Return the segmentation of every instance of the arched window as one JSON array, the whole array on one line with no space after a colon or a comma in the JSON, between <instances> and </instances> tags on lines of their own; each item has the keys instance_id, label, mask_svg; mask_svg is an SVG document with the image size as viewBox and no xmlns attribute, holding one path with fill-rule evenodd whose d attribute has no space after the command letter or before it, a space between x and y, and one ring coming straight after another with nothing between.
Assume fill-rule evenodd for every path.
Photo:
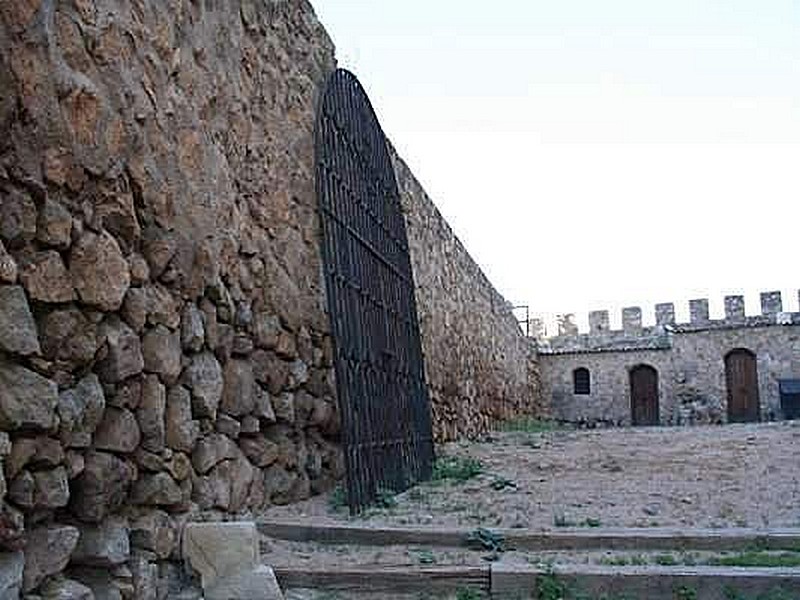
<instances>
[{"instance_id":1,"label":"arched window","mask_svg":"<svg viewBox=\"0 0 800 600\"><path fill-rule=\"evenodd\" d=\"M589 395L591 391L590 373L588 369L580 367L574 370L573 372L574 394L579 395Z\"/></svg>"}]
</instances>

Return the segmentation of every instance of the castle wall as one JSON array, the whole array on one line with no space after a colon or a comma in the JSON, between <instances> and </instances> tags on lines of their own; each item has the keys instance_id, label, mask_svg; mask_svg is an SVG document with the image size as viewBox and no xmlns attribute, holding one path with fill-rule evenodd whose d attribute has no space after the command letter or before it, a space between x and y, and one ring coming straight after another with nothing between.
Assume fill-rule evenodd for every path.
<instances>
[{"instance_id":1,"label":"castle wall","mask_svg":"<svg viewBox=\"0 0 800 600\"><path fill-rule=\"evenodd\" d=\"M756 355L761 420L784 419L779 388L779 379L800 379L800 313L783 313L779 293L762 294L762 314L754 317L745 316L743 300L739 296L726 298L726 318L718 320L709 319L706 299L692 302L692 321L687 324L675 324L673 305L658 305L657 326L649 328L629 327L620 331L610 331L605 327L593 327L589 332L564 335L542 342L540 357L543 397L554 417L562 421L590 424L629 425L631 421L630 370L640 364L650 365L659 372L660 422L666 425L726 422L728 398L725 358L732 350L746 349ZM573 370L586 367L591 373L591 395L575 395L573 387ZM608 319L594 312L589 324L607 323Z\"/></svg>"},{"instance_id":2,"label":"castle wall","mask_svg":"<svg viewBox=\"0 0 800 600\"><path fill-rule=\"evenodd\" d=\"M509 304L492 285L458 239L404 162L393 152L401 199L405 212L415 283L421 335L433 411L434 429L437 441L453 440L485 433L498 421L516 416L541 414L539 383L539 368L534 347L523 334Z\"/></svg>"},{"instance_id":3,"label":"castle wall","mask_svg":"<svg viewBox=\"0 0 800 600\"><path fill-rule=\"evenodd\" d=\"M15 597L14 586L35 591L63 570L97 589L105 586L136 598L166 598L184 584L177 562L180 528L190 518L261 512L272 504L294 502L329 488L343 473L329 327L324 294L314 179L314 130L317 100L336 59L331 42L306 0L196 3L36 0L0 3L0 456L0 550L4 599ZM446 281L446 295L425 283L417 289L439 439L478 431L499 414L528 409L536 389L529 369L515 365L522 343L504 311L485 312L485 306L501 301L405 170L400 181L415 200L408 202L412 258L425 281ZM450 349L475 335L464 355ZM498 400L504 403L497 415L486 407ZM466 322L448 329L451 315Z\"/></svg>"}]
</instances>

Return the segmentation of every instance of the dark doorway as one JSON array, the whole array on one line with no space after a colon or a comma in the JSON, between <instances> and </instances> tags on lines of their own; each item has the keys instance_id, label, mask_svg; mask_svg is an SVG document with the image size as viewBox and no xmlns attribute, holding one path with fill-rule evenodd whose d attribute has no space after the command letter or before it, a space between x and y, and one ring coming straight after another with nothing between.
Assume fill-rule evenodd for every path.
<instances>
[{"instance_id":1,"label":"dark doorway","mask_svg":"<svg viewBox=\"0 0 800 600\"><path fill-rule=\"evenodd\" d=\"M781 406L784 418L788 420L800 420L800 379L785 379L779 381L779 386L781 402Z\"/></svg>"},{"instance_id":2,"label":"dark doorway","mask_svg":"<svg viewBox=\"0 0 800 600\"><path fill-rule=\"evenodd\" d=\"M640 365L633 368L630 372L630 389L632 422L633 426L651 426L659 424L659 408L658 373L653 367L646 365Z\"/></svg>"},{"instance_id":3,"label":"dark doorway","mask_svg":"<svg viewBox=\"0 0 800 600\"><path fill-rule=\"evenodd\" d=\"M351 512L358 512L385 490L402 491L415 482L430 477L433 459L433 446L430 404L425 377L407 236L394 169L385 138L365 91L352 73L339 69L330 76L321 104L316 133L317 188L323 232L323 253L327 297L333 337L338 401L342 416L343 443L347 473L347 496Z\"/></svg>"},{"instance_id":4,"label":"dark doorway","mask_svg":"<svg viewBox=\"0 0 800 600\"><path fill-rule=\"evenodd\" d=\"M729 353L725 358L728 406L728 421L733 423L742 422L759 422L760 412L756 355L745 349L736 349Z\"/></svg>"}]
</instances>

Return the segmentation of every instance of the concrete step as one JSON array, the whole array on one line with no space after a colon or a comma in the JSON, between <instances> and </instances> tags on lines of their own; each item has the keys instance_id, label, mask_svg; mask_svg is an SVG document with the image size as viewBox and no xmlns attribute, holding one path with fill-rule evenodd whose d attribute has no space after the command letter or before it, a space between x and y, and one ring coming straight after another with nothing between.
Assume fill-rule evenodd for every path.
<instances>
[{"instance_id":1,"label":"concrete step","mask_svg":"<svg viewBox=\"0 0 800 600\"><path fill-rule=\"evenodd\" d=\"M303 588L348 594L383 594L381 598L405 597L409 594L420 594L428 598L450 597L458 590L474 590L493 600L528 600L539 597L537 593L546 588L550 598L593 600L608 598L633 600L754 600L765 598L780 600L797 600L800 596L800 569L753 569L705 567L598 567L583 565L568 565L546 570L521 566L496 563L485 567L396 568L374 567L314 569L293 567L276 569L275 573L283 589Z\"/></svg>"},{"instance_id":2,"label":"concrete step","mask_svg":"<svg viewBox=\"0 0 800 600\"><path fill-rule=\"evenodd\" d=\"M344 593L382 593L386 594L433 593L445 594L458 589L473 589L488 593L490 588L491 575L489 566L477 567L460 567L456 566L416 568L402 567L370 566L330 568L298 567L280 567L273 570L282 589L296 588L333 590Z\"/></svg>"},{"instance_id":3,"label":"concrete step","mask_svg":"<svg viewBox=\"0 0 800 600\"><path fill-rule=\"evenodd\" d=\"M697 567L608 567L584 565L562 565L546 570L497 563L491 567L490 583L491 599L535 598L538 586L546 585L556 596L597 599L602 598L625 598L631 600L755 600L761 598L774 598L778 600L800 600L800 569Z\"/></svg>"},{"instance_id":4,"label":"concrete step","mask_svg":"<svg viewBox=\"0 0 800 600\"><path fill-rule=\"evenodd\" d=\"M733 529L615 528L579 529L566 528L557 530L491 529L503 535L508 547L520 550L539 551L577 551L600 550L627 551L711 551L715 552L740 551L756 548L764 550L800 550L800 529ZM317 524L306 522L260 521L257 525L261 534L278 539L332 544L444 546L461 547L467 546L467 537L474 530L463 528L380 527L333 524Z\"/></svg>"},{"instance_id":5,"label":"concrete step","mask_svg":"<svg viewBox=\"0 0 800 600\"><path fill-rule=\"evenodd\" d=\"M319 566L296 566L291 561L274 569L282 588L330 590L342 593L344 598L374 593L380 600L406 597L453 598L457 590L472 589L494 599L512 600L537 598L537 590L548 587L552 595L540 597L589 600L609 599L650 600L800 600L800 568L748 568L713 566L674 566L657 562L658 553L695 553L702 561L725 553L751 550L800 552L800 529L738 529L720 530L660 529L563 529L543 531L512 529L492 530L503 535L509 552L500 553L500 561L478 565L482 552L460 564L425 566L414 564L357 564L358 556L345 552L341 561ZM417 553L421 547L446 557L448 548L466 548L470 528L375 527L301 522L262 522L257 526L264 537L313 547L331 545L332 551L339 545L377 547L384 556L403 546ZM599 557L623 558L627 555L650 562L641 566L596 563ZM454 550L456 560L464 561L463 551Z\"/></svg>"}]
</instances>

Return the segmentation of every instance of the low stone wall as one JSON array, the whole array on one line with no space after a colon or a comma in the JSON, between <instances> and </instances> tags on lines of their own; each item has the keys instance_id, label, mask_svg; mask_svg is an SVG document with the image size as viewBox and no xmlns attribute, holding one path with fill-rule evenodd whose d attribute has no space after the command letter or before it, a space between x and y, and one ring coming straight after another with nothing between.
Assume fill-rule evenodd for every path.
<instances>
[{"instance_id":1,"label":"low stone wall","mask_svg":"<svg viewBox=\"0 0 800 600\"><path fill-rule=\"evenodd\" d=\"M520 416L542 414L539 387L539 369L534 345L524 336L508 302L500 295L468 253L405 163L393 152L395 168L406 218L427 379L431 395L435 435L438 442L476 436L486 432L499 421Z\"/></svg>"},{"instance_id":2,"label":"low stone wall","mask_svg":"<svg viewBox=\"0 0 800 600\"><path fill-rule=\"evenodd\" d=\"M262 511L272 504L295 502L327 489L343 476L331 341L323 285L315 188L314 131L317 99L335 63L333 46L306 0L214 2L32 0L24 3L0 2L0 452L0 550L0 598L16 598L15 588L53 598L91 588L98 598L173 598L185 583L177 560L179 534L186 520ZM494 420L534 408L536 364L511 315L402 164L398 162L409 221L421 319L439 440L478 433Z\"/></svg>"}]
</instances>

